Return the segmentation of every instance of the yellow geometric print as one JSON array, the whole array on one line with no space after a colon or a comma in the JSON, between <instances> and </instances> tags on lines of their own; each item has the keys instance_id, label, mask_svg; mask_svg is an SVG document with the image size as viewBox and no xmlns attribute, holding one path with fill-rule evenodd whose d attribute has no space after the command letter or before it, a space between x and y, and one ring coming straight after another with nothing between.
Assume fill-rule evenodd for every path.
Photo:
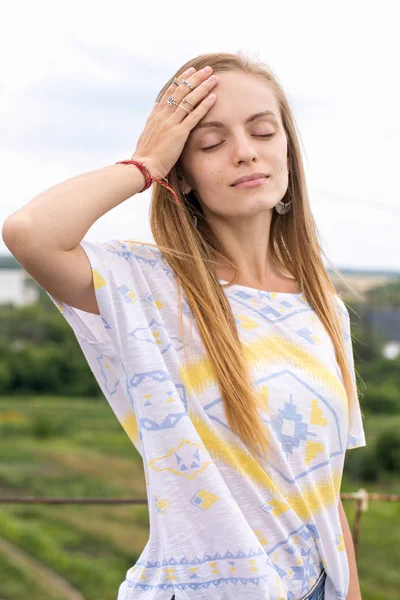
<instances>
[{"instance_id":1,"label":"yellow geometric print","mask_svg":"<svg viewBox=\"0 0 400 600\"><path fill-rule=\"evenodd\" d=\"M332 392L346 405L347 399L344 386L338 378L336 374L327 367L318 356L309 351L302 345L275 334L270 336L262 336L257 340L244 344L244 355L247 362L250 366L254 366L261 367L267 363L274 364L280 364L283 366L292 366L300 369L313 380L325 386L328 390Z\"/></svg>"},{"instance_id":2,"label":"yellow geometric print","mask_svg":"<svg viewBox=\"0 0 400 600\"><path fill-rule=\"evenodd\" d=\"M217 562L210 562L209 565L211 568L211 574L213 575L220 574L220 572L217 567Z\"/></svg>"},{"instance_id":3,"label":"yellow geometric print","mask_svg":"<svg viewBox=\"0 0 400 600\"><path fill-rule=\"evenodd\" d=\"M260 531L253 529L253 530L259 541L262 545L267 545L268 543L268 542L264 536Z\"/></svg>"},{"instance_id":4,"label":"yellow geometric print","mask_svg":"<svg viewBox=\"0 0 400 600\"><path fill-rule=\"evenodd\" d=\"M210 492L205 489L200 489L196 494L196 499L199 498L202 500L201 505L200 505L202 509L207 510L212 507L212 505L220 499L220 497Z\"/></svg>"},{"instance_id":5,"label":"yellow geometric print","mask_svg":"<svg viewBox=\"0 0 400 600\"><path fill-rule=\"evenodd\" d=\"M318 442L310 440L306 440L305 458L305 462L308 467L312 461L316 458L319 453L323 453L325 447L323 443Z\"/></svg>"},{"instance_id":6,"label":"yellow geometric print","mask_svg":"<svg viewBox=\"0 0 400 600\"><path fill-rule=\"evenodd\" d=\"M293 509L303 521L307 521L326 508L334 506L337 502L342 476L341 470L334 471L332 479L325 477L315 482L312 486L308 485L301 487L299 492L291 491L283 487L270 477L248 451L233 442L225 441L218 434L215 429L211 429L198 413L190 409L190 418L205 446L214 460L219 461L229 466L243 477L247 477L261 489L274 496L268 503L272 509L271 514L275 517Z\"/></svg>"},{"instance_id":7,"label":"yellow geometric print","mask_svg":"<svg viewBox=\"0 0 400 600\"><path fill-rule=\"evenodd\" d=\"M255 559L249 559L249 564L250 568L249 571L251 572L258 571L257 562L257 560Z\"/></svg>"},{"instance_id":8,"label":"yellow geometric print","mask_svg":"<svg viewBox=\"0 0 400 600\"><path fill-rule=\"evenodd\" d=\"M136 416L134 412L128 414L125 418L121 419L121 424L128 436L136 447L140 443L140 436Z\"/></svg>"},{"instance_id":9,"label":"yellow geometric print","mask_svg":"<svg viewBox=\"0 0 400 600\"><path fill-rule=\"evenodd\" d=\"M172 507L172 502L160 497L155 497L155 503L157 510L157 516L168 508Z\"/></svg>"},{"instance_id":10,"label":"yellow geometric print","mask_svg":"<svg viewBox=\"0 0 400 600\"><path fill-rule=\"evenodd\" d=\"M239 326L243 329L250 330L260 327L260 323L243 314L238 314L234 316L238 326Z\"/></svg>"},{"instance_id":11,"label":"yellow geometric print","mask_svg":"<svg viewBox=\"0 0 400 600\"><path fill-rule=\"evenodd\" d=\"M314 354L301 345L276 334L268 336L262 336L254 341L247 342L242 345L244 357L248 366L260 368L267 364L279 364L283 367L290 366L300 369L314 381L325 386L331 392L346 406L347 398L344 386L336 374L332 371ZM203 355L198 358L180 365L180 374L189 392L198 394L215 386L216 382L211 364L207 355Z\"/></svg>"},{"instance_id":12,"label":"yellow geometric print","mask_svg":"<svg viewBox=\"0 0 400 600\"><path fill-rule=\"evenodd\" d=\"M345 550L345 548L344 539L342 534L340 534L335 537L335 539L336 549L340 552L346 551Z\"/></svg>"},{"instance_id":13,"label":"yellow geometric print","mask_svg":"<svg viewBox=\"0 0 400 600\"><path fill-rule=\"evenodd\" d=\"M155 340L157 344L161 344L163 342L161 341L163 340L159 339L160 333L159 331L153 331L152 334L155 339Z\"/></svg>"},{"instance_id":14,"label":"yellow geometric print","mask_svg":"<svg viewBox=\"0 0 400 600\"><path fill-rule=\"evenodd\" d=\"M153 458L148 464L149 468L155 471L162 472L167 471L186 478L192 480L209 466L214 463L210 460L206 460L195 470L189 471L191 472L181 471L175 467L164 466L169 458L170 458L181 450L185 445L189 447L198 448L205 456L204 447L200 444L183 439L179 445L172 448L164 456Z\"/></svg>"},{"instance_id":15,"label":"yellow geometric print","mask_svg":"<svg viewBox=\"0 0 400 600\"><path fill-rule=\"evenodd\" d=\"M137 298L137 296L135 292L131 289L130 289L128 293L127 292L126 297L128 297L132 300L132 304Z\"/></svg>"},{"instance_id":16,"label":"yellow geometric print","mask_svg":"<svg viewBox=\"0 0 400 600\"><path fill-rule=\"evenodd\" d=\"M107 285L106 281L103 277L96 269L92 269L92 273L94 286L94 289L97 290Z\"/></svg>"},{"instance_id":17,"label":"yellow geometric print","mask_svg":"<svg viewBox=\"0 0 400 600\"><path fill-rule=\"evenodd\" d=\"M166 579L170 581L172 581L176 580L176 569L174 568L165 568L164 571L166 575Z\"/></svg>"},{"instance_id":18,"label":"yellow geometric print","mask_svg":"<svg viewBox=\"0 0 400 600\"><path fill-rule=\"evenodd\" d=\"M256 392L255 394L257 405L265 412L269 412L269 387L265 385L262 385L260 391Z\"/></svg>"},{"instance_id":19,"label":"yellow geometric print","mask_svg":"<svg viewBox=\"0 0 400 600\"><path fill-rule=\"evenodd\" d=\"M310 423L314 425L319 425L323 427L326 427L328 423L327 419L323 417L323 414L321 409L318 404L318 400L317 399L313 399L311 403L311 412Z\"/></svg>"}]
</instances>

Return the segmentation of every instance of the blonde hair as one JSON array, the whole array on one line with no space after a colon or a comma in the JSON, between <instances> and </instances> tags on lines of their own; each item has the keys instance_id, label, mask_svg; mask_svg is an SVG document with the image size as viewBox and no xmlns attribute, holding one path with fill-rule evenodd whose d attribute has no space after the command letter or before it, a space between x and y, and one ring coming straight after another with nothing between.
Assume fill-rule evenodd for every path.
<instances>
[{"instance_id":1,"label":"blonde hair","mask_svg":"<svg viewBox=\"0 0 400 600\"><path fill-rule=\"evenodd\" d=\"M220 391L229 425L251 452L264 452L268 450L268 434L259 417L257 396L252 384L231 307L215 270L215 264L228 264L236 273L234 280L227 285L234 283L238 273L236 266L227 255L203 214L200 203L193 192L186 197L179 191L179 159L168 175L168 182L179 197L180 205L176 204L168 190L159 184L153 182L150 215L151 230L156 244L145 243L160 250L172 269L177 283L179 303L179 321L182 340L184 336L182 323L181 286L194 316ZM302 292L313 308L331 338L342 375L349 406L357 401L357 391L346 355L341 326L334 297L337 293L323 265L317 229L310 206L298 137L289 103L282 88L275 77L263 62L246 57L242 52L204 54L190 60L175 73L176 79L192 65L198 70L209 64L215 73L222 71L238 71L258 77L270 87L278 102L281 118L288 142L289 185L283 201L292 200L292 209L287 215L279 215L274 209L270 229L270 256L276 266L296 278ZM168 81L157 95L158 102L172 81ZM198 217L197 229L193 223L193 215Z\"/></svg>"}]
</instances>

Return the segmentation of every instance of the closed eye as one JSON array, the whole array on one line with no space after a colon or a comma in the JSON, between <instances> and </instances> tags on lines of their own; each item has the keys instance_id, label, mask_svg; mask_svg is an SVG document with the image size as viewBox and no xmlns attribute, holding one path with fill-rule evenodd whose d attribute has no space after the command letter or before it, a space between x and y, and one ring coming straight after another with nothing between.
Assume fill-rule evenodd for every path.
<instances>
[{"instance_id":1,"label":"closed eye","mask_svg":"<svg viewBox=\"0 0 400 600\"><path fill-rule=\"evenodd\" d=\"M218 144L207 147L201 149L204 151L205 151L213 149L219 146L219 145L224 142L221 142ZM265 134L256 136L254 137L269 138L271 137L275 134L273 133L269 134Z\"/></svg>"}]
</instances>

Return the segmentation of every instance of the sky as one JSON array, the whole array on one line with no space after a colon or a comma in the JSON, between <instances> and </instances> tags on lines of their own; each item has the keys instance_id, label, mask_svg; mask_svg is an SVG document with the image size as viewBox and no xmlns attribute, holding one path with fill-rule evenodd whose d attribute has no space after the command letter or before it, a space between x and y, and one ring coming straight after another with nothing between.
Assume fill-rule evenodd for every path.
<instances>
[{"instance_id":1,"label":"sky","mask_svg":"<svg viewBox=\"0 0 400 600\"><path fill-rule=\"evenodd\" d=\"M131 156L160 89L181 65L194 56L208 52L246 52L263 60L276 76L288 97L298 128L312 210L315 217L323 249L336 268L400 270L400 195L398 183L400 148L400 86L398 60L400 53L396 2L320 1L253 0L247 3L236 1L169 2L157 0L151 2L71 0L67 3L39 0L32 3L8 3L3 7L0 28L0 224L39 193L74 176L106 166ZM132 197L97 220L84 237L89 240L134 239L153 242L149 222L150 190ZM10 253L1 238L0 253Z\"/></svg>"}]
</instances>

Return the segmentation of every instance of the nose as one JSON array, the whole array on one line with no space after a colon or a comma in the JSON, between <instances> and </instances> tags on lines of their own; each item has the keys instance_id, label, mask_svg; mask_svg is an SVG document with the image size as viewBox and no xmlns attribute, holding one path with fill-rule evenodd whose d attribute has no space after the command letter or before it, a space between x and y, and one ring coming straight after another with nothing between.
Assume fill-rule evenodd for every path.
<instances>
[{"instance_id":1,"label":"nose","mask_svg":"<svg viewBox=\"0 0 400 600\"><path fill-rule=\"evenodd\" d=\"M233 140L233 155L235 163L248 162L252 161L257 158L258 154L257 150L256 150L254 138L251 138L248 134L244 133L238 133Z\"/></svg>"}]
</instances>

